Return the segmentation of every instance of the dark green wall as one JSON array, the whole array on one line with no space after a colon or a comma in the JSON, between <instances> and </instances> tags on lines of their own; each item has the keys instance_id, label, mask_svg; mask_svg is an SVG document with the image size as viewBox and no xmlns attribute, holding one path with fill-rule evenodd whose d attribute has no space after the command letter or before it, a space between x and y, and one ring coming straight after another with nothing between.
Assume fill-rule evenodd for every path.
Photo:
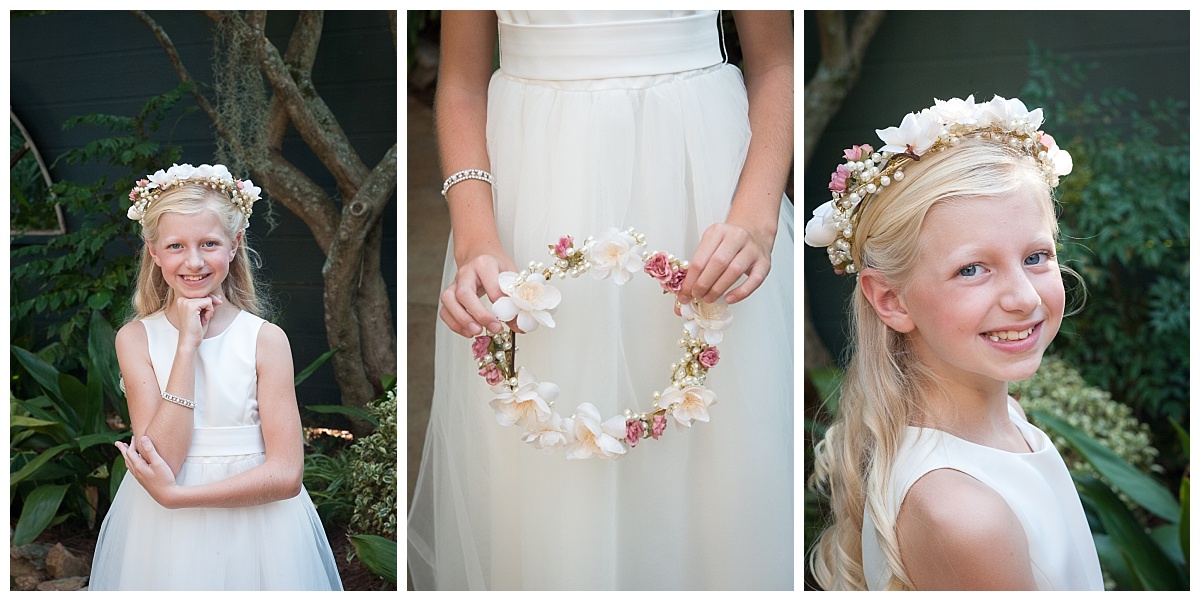
<instances>
[{"instance_id":1,"label":"dark green wall","mask_svg":"<svg viewBox=\"0 0 1200 601\"><path fill-rule=\"evenodd\" d=\"M1189 17L1187 12L1149 11L944 11L892 11L887 14L866 54L860 79L822 136L805 171L797 228L802 230L813 209L830 199L828 187L830 173L841 163L842 149L867 142L878 148L879 140L874 130L899 125L905 114L932 106L934 98L945 99L975 94L976 101L988 101L995 93L1009 98L1018 95L1027 81L1030 44L1080 62L1098 62L1100 67L1087 78L1085 89L1098 93L1110 86L1123 87L1136 93L1140 100L1189 97ZM824 249L802 246L809 307L818 333L836 357L841 358L846 341L845 305L854 287L853 279L833 274ZM805 11L804 81L808 81L817 67L819 52L815 14ZM1052 126L1055 115L1047 115L1047 123Z\"/></svg>"},{"instance_id":2,"label":"dark green wall","mask_svg":"<svg viewBox=\"0 0 1200 601\"><path fill-rule=\"evenodd\" d=\"M156 38L132 13L121 11L59 12L36 16L10 17L10 91L12 108L25 125L48 162L104 132L79 128L64 133L62 126L69 116L94 113L134 115L148 98L174 88L180 82ZM397 110L396 51L387 15L384 11L327 11L319 51L313 74L314 85L339 120L364 162L372 167L397 140ZM304 224L280 205L275 205L278 225L272 231L261 217L267 209L256 206L249 239L261 255L266 277L280 309L277 320L291 340L297 371L328 349L323 317L321 268L325 259ZM211 83L212 23L202 14L191 11L156 11L149 14L169 33L193 78ZM210 120L198 111L158 131L159 139L183 146L182 161L197 164L214 162L215 136ZM331 194L337 191L333 180L293 129L288 131L284 154ZM328 364L297 389L301 404L337 404L340 395ZM382 268L396 312L396 203L394 197L385 212ZM267 36L282 50L296 19L294 11L270 12L267 21ZM100 174L93 167L62 164L51 170L53 178L91 182Z\"/></svg>"}]
</instances>

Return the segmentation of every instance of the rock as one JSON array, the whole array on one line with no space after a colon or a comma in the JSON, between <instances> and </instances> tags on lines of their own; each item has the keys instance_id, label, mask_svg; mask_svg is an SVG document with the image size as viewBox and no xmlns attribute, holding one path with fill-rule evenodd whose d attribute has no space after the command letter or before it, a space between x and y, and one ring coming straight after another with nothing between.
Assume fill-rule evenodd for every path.
<instances>
[{"instance_id":1,"label":"rock","mask_svg":"<svg viewBox=\"0 0 1200 601\"><path fill-rule=\"evenodd\" d=\"M15 549L17 555L29 560L36 569L44 569L45 558L52 546L45 543L31 543ZM12 550L10 550L10 556L12 556Z\"/></svg>"},{"instance_id":2,"label":"rock","mask_svg":"<svg viewBox=\"0 0 1200 601\"><path fill-rule=\"evenodd\" d=\"M35 590L38 584L43 580L44 576L37 568L30 559L23 557L13 549L10 553L10 584L13 590Z\"/></svg>"},{"instance_id":3,"label":"rock","mask_svg":"<svg viewBox=\"0 0 1200 601\"><path fill-rule=\"evenodd\" d=\"M52 579L65 579L77 577L87 577L90 573L90 567L87 561L66 549L62 544L58 543L51 548L45 558L45 569L48 576ZM67 589L50 589L54 590L69 590Z\"/></svg>"},{"instance_id":4,"label":"rock","mask_svg":"<svg viewBox=\"0 0 1200 601\"><path fill-rule=\"evenodd\" d=\"M54 580L44 582L37 586L37 590L46 591L72 591L85 590L88 582L88 577L84 576L73 577Z\"/></svg>"}]
</instances>

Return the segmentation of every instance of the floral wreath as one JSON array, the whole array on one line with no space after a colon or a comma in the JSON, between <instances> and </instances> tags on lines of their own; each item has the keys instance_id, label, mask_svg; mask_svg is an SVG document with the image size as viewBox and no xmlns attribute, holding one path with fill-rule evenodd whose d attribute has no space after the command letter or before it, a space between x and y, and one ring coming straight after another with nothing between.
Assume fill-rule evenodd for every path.
<instances>
[{"instance_id":1,"label":"floral wreath","mask_svg":"<svg viewBox=\"0 0 1200 601\"><path fill-rule=\"evenodd\" d=\"M127 218L141 223L151 203L157 200L162 192L176 185L186 182L199 183L229 195L231 203L245 215L245 227L248 227L253 204L260 199L261 189L253 184L252 180L235 179L223 164L212 165L202 164L198 168L186 163L181 165L175 164L165 171L161 169L136 182L129 194L129 198L132 204L127 212Z\"/></svg>"},{"instance_id":2,"label":"floral wreath","mask_svg":"<svg viewBox=\"0 0 1200 601\"><path fill-rule=\"evenodd\" d=\"M658 439L666 429L669 415L681 431L697 421L709 422L708 408L717 401L715 393L704 386L707 373L720 359L717 348L732 317L724 300L708 303L695 299L678 307L685 320L683 336L677 343L685 351L680 361L671 365L671 385L653 394L653 410L640 413L627 409L624 413L604 420L595 406L586 402L578 405L573 416L563 417L553 409L559 390L555 383L538 380L530 370L515 365L515 333L505 324L498 333L477 335L471 347L480 372L496 395L490 402L499 425L524 427L523 441L549 454L562 447L568 459L584 459L596 456L615 460L647 438ZM499 273L499 285L504 295L492 304L497 318L505 322L515 319L518 327L528 334L542 325L555 327L552 316L561 300L561 293L549 283L555 276L576 278L589 270L596 279L609 279L621 286L640 270L656 280L667 294L678 292L687 273L687 263L667 253L647 251L643 235L631 228L624 231L611 228L598 238L587 237L577 249L571 236L564 236L548 247L554 262L548 267L533 261L521 273L507 272Z\"/></svg>"},{"instance_id":3,"label":"floral wreath","mask_svg":"<svg viewBox=\"0 0 1200 601\"><path fill-rule=\"evenodd\" d=\"M1000 140L1027 153L1037 160L1050 187L1058 187L1060 177L1072 172L1073 162L1069 153L1059 148L1053 137L1037 129L1043 122L1042 108L1029 111L1019 99L1006 99L997 95L988 103L975 103L972 95L965 100L956 98L946 101L935 99L935 106L905 116L900 126L875 131L885 145L876 153L869 144L855 145L844 151L845 164L837 166L828 187L832 193L832 199L816 208L805 228L804 243L817 247L827 247L829 259L838 274L857 272L860 267L854 263L851 250L861 209L869 198L894 182L903 181L904 175L902 167L910 161L919 161L924 154L955 146L963 138L971 136Z\"/></svg>"}]
</instances>

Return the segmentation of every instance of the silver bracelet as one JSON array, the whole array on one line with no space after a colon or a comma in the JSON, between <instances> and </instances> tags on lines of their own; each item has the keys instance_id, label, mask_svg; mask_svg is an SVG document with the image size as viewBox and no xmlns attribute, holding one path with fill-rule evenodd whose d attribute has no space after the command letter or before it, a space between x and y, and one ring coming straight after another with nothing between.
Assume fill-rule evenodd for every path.
<instances>
[{"instance_id":1,"label":"silver bracelet","mask_svg":"<svg viewBox=\"0 0 1200 601\"><path fill-rule=\"evenodd\" d=\"M487 171L476 169L467 169L455 173L445 180L441 194L445 197L450 187L462 181L469 179L476 179L487 182L489 184L494 186L496 182L495 177Z\"/></svg>"},{"instance_id":2,"label":"silver bracelet","mask_svg":"<svg viewBox=\"0 0 1200 601\"><path fill-rule=\"evenodd\" d=\"M195 406L194 402L172 394L165 391L161 392L161 397L165 400L182 406L186 408L194 410Z\"/></svg>"}]
</instances>

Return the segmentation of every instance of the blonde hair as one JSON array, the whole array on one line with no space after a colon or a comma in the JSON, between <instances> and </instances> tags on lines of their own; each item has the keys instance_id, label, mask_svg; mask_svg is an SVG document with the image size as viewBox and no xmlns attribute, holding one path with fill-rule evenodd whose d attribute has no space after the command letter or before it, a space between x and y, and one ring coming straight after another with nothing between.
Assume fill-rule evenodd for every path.
<instances>
[{"instance_id":1,"label":"blonde hair","mask_svg":"<svg viewBox=\"0 0 1200 601\"><path fill-rule=\"evenodd\" d=\"M244 214L232 204L225 193L212 189L198 182L182 182L168 189L149 205L141 221L143 244L139 273L132 301L133 314L131 321L143 318L163 310L171 298L172 292L163 277L161 270L148 250L158 239L159 222L164 213L194 214L211 209L218 217L228 238L234 242L238 233L245 231L247 220ZM251 250L244 234L221 287L226 301L240 309L265 318L270 307L260 293L261 285L256 282L254 271L250 263Z\"/></svg>"},{"instance_id":2,"label":"blonde hair","mask_svg":"<svg viewBox=\"0 0 1200 601\"><path fill-rule=\"evenodd\" d=\"M814 471L809 484L829 494L834 523L820 535L808 563L814 577L825 590L866 590L867 584L862 561L862 532L865 511L870 513L883 554L887 589L913 589L902 565L894 524L899 507L890 494L892 469L908 423L921 412L921 393L939 385L936 377L919 361L908 336L890 329L879 317L857 282L849 312L851 359L841 391L837 419L814 449ZM901 292L917 264L921 226L928 211L936 204L960 199L997 197L1025 188L1045 197L1045 215L1057 240L1058 230L1051 189L1034 158L996 139L965 138L957 146L929 154L905 167L906 178L873 197L861 211L852 250L854 263L874 269Z\"/></svg>"}]
</instances>

